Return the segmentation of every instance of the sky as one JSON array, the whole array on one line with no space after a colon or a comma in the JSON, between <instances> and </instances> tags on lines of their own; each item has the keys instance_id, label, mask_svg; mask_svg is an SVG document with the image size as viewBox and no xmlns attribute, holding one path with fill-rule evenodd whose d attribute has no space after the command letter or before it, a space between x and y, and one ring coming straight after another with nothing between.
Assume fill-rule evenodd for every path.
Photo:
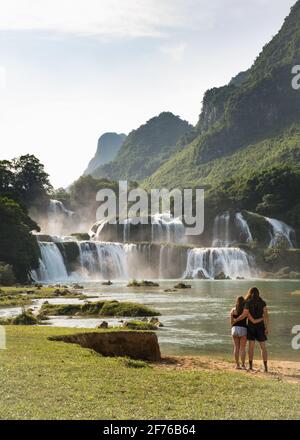
<instances>
[{"instance_id":1,"label":"sky","mask_svg":"<svg viewBox=\"0 0 300 440\"><path fill-rule=\"evenodd\" d=\"M0 159L10 159L27 153L34 154L43 162L54 187L66 187L81 175L95 152L99 136L105 132L128 133L162 111L170 111L193 124L197 122L204 92L208 89L226 84L239 72L249 68L265 44L277 33L295 0L162 0L0 0Z\"/></svg>"}]
</instances>

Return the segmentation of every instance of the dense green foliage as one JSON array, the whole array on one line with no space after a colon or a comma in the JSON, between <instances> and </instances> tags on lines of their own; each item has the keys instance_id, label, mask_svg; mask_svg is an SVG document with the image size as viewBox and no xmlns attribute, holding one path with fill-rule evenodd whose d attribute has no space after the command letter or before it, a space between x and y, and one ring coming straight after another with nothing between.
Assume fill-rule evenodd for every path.
<instances>
[{"instance_id":1,"label":"dense green foliage","mask_svg":"<svg viewBox=\"0 0 300 440\"><path fill-rule=\"evenodd\" d=\"M25 155L10 161L0 161L0 261L12 266L14 274L7 279L7 270L5 279L1 281L3 274L0 277L0 284L12 283L15 275L17 281L22 282L28 281L30 271L38 267L40 253L36 240L30 232L34 230L39 231L39 226L28 216L28 209L33 213L44 212L49 203L49 192L52 188L50 184L48 176L44 170L44 167L36 157L32 155Z\"/></svg>"},{"instance_id":2,"label":"dense green foliage","mask_svg":"<svg viewBox=\"0 0 300 440\"><path fill-rule=\"evenodd\" d=\"M192 127L186 122L169 112L165 112L151 119L145 124L130 133L121 148L114 161L95 170L92 174L97 177L104 177L116 180L125 179L135 181L140 181L154 173L159 166L169 159L175 153L181 149L184 145L177 144L181 137L185 135Z\"/></svg>"},{"instance_id":3,"label":"dense green foliage","mask_svg":"<svg viewBox=\"0 0 300 440\"><path fill-rule=\"evenodd\" d=\"M0 161L0 196L5 196L17 201L28 208L44 209L49 204L49 192L52 188L49 179L48 174L44 171L44 167L36 157L32 155L25 155L10 161Z\"/></svg>"},{"instance_id":4,"label":"dense green foliage","mask_svg":"<svg viewBox=\"0 0 300 440\"><path fill-rule=\"evenodd\" d=\"M0 262L0 285L3 286L12 286L15 282L15 277L12 266L11 265Z\"/></svg>"},{"instance_id":5,"label":"dense green foliage","mask_svg":"<svg viewBox=\"0 0 300 440\"><path fill-rule=\"evenodd\" d=\"M18 281L23 282L27 281L30 270L38 267L40 253L37 241L30 231L39 229L37 224L33 222L24 209L22 209L18 203L10 199L1 197L0 200L0 260L12 266L16 277Z\"/></svg>"},{"instance_id":6,"label":"dense green foliage","mask_svg":"<svg viewBox=\"0 0 300 440\"><path fill-rule=\"evenodd\" d=\"M297 175L300 168L300 92L291 87L292 76L291 71L294 64L300 64L300 2L298 1L278 34L264 49L251 68L232 80L228 86L213 89L207 92L204 98L202 111L196 128L197 134L187 146L159 168L153 175L144 181L143 186L147 188L170 187L204 187L207 191L207 210L212 212L220 201L219 212L227 205L227 209L232 205L241 204L243 208L256 210L258 212L276 216L290 222L294 226L299 228L299 181ZM289 166L289 171L283 171L280 178L280 166ZM250 191L258 191L257 195L250 196ZM274 176L274 166L277 170Z\"/></svg>"}]
</instances>

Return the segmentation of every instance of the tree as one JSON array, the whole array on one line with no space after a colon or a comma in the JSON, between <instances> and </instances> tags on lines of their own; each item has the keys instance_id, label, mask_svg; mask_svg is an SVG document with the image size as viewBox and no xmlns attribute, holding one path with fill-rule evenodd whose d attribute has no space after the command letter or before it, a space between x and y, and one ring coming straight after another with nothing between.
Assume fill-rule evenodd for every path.
<instances>
[{"instance_id":1,"label":"tree","mask_svg":"<svg viewBox=\"0 0 300 440\"><path fill-rule=\"evenodd\" d=\"M14 191L14 176L12 164L10 161L4 160L0 162L0 195L3 196L7 196L13 193Z\"/></svg>"},{"instance_id":2,"label":"tree","mask_svg":"<svg viewBox=\"0 0 300 440\"><path fill-rule=\"evenodd\" d=\"M0 200L0 261L12 266L15 275L18 282L24 282L28 281L30 271L38 267L40 254L39 247L36 239L30 232L34 230L39 231L39 227L28 215L25 209L21 207L18 203L11 199L3 197Z\"/></svg>"},{"instance_id":3,"label":"tree","mask_svg":"<svg viewBox=\"0 0 300 440\"><path fill-rule=\"evenodd\" d=\"M44 169L44 165L33 155L25 155L12 160L12 165L14 172L14 188L20 199L26 206L28 208L33 206L38 207L43 207L44 205L48 205L49 199L48 193L51 191L52 187L49 181L49 177Z\"/></svg>"}]
</instances>

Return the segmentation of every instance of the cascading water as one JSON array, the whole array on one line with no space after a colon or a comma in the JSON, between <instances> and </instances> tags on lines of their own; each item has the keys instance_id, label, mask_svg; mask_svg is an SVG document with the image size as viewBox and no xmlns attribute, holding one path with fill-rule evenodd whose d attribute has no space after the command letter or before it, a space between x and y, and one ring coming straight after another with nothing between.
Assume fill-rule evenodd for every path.
<instances>
[{"instance_id":1,"label":"cascading water","mask_svg":"<svg viewBox=\"0 0 300 440\"><path fill-rule=\"evenodd\" d=\"M239 238L241 238L243 242L249 243L254 241L248 224L246 220L244 219L243 215L239 212L235 214L235 223L237 230L239 233Z\"/></svg>"},{"instance_id":2,"label":"cascading water","mask_svg":"<svg viewBox=\"0 0 300 440\"><path fill-rule=\"evenodd\" d=\"M40 268L32 273L32 278L38 282L59 282L116 279L124 280L136 278L142 279L173 278L180 278L186 265L187 249L171 245L163 245L152 243L125 244L104 242L62 240L55 242L39 242L41 253Z\"/></svg>"},{"instance_id":3,"label":"cascading water","mask_svg":"<svg viewBox=\"0 0 300 440\"><path fill-rule=\"evenodd\" d=\"M238 212L234 214L230 215L229 211L217 216L214 221L213 234L212 247L228 247L232 246L237 243L249 243L253 241L253 238L249 227L247 222L244 218L242 213Z\"/></svg>"},{"instance_id":4,"label":"cascading water","mask_svg":"<svg viewBox=\"0 0 300 440\"><path fill-rule=\"evenodd\" d=\"M31 274L33 279L37 281L47 282L60 281L65 281L69 279L69 276L65 264L64 259L56 243L47 242L47 243L40 242L39 245L41 253L40 265L38 269Z\"/></svg>"},{"instance_id":5,"label":"cascading water","mask_svg":"<svg viewBox=\"0 0 300 440\"><path fill-rule=\"evenodd\" d=\"M57 200L51 199L49 203L48 211L48 215L50 216L54 216L63 215L67 217L72 217L74 214L74 212L67 210L62 202Z\"/></svg>"},{"instance_id":6,"label":"cascading water","mask_svg":"<svg viewBox=\"0 0 300 440\"><path fill-rule=\"evenodd\" d=\"M135 218L131 218L125 219L123 223L118 222L114 224L109 223L107 220L102 220L93 225L90 231L90 235L93 240L101 241L124 242L122 243L135 242L166 243L171 243L180 244L185 243L186 239L185 232L185 228L181 220L173 217L168 213L164 213L143 218L144 222L138 223Z\"/></svg>"},{"instance_id":7,"label":"cascading water","mask_svg":"<svg viewBox=\"0 0 300 440\"><path fill-rule=\"evenodd\" d=\"M214 221L213 232L213 237L212 246L215 247L228 247L230 244L230 226L229 224L230 220L230 216L229 212L226 212L222 214L217 216L216 217Z\"/></svg>"},{"instance_id":8,"label":"cascading water","mask_svg":"<svg viewBox=\"0 0 300 440\"><path fill-rule=\"evenodd\" d=\"M128 279L128 268L126 254L123 245L114 243L104 243L96 242L95 244L98 257L98 262L100 270L101 276L105 279Z\"/></svg>"},{"instance_id":9,"label":"cascading water","mask_svg":"<svg viewBox=\"0 0 300 440\"><path fill-rule=\"evenodd\" d=\"M69 242L60 241L59 243L47 242L39 242L41 254L40 266L38 270L32 272L32 277L35 281L42 282L53 282L81 280L96 279L127 279L128 275L126 255L122 245L114 243L80 242L70 242L78 247L78 256L75 262L72 262L72 268L68 267L70 262L66 261L66 257L64 254L64 244Z\"/></svg>"},{"instance_id":10,"label":"cascading water","mask_svg":"<svg viewBox=\"0 0 300 440\"><path fill-rule=\"evenodd\" d=\"M49 202L47 214L47 220L42 220L43 230L47 233L51 235L55 234L60 235L66 232L71 229L72 229L75 216L74 212L71 211L65 208L64 204L60 201L52 199Z\"/></svg>"},{"instance_id":11,"label":"cascading water","mask_svg":"<svg viewBox=\"0 0 300 440\"><path fill-rule=\"evenodd\" d=\"M152 228L152 242L162 243L162 242L179 244L180 243L184 243L186 238L185 235L185 228L182 222L179 218L174 218L168 212L163 214L157 214L153 216L151 220Z\"/></svg>"},{"instance_id":12,"label":"cascading water","mask_svg":"<svg viewBox=\"0 0 300 440\"><path fill-rule=\"evenodd\" d=\"M183 276L185 278L196 278L200 277L213 278L223 272L227 276L234 278L240 277L245 278L251 278L257 275L254 259L241 249L237 248L195 248L188 251L187 266Z\"/></svg>"},{"instance_id":13,"label":"cascading water","mask_svg":"<svg viewBox=\"0 0 300 440\"><path fill-rule=\"evenodd\" d=\"M290 248L294 248L295 238L295 232L293 228L283 222L276 219L265 217L266 221L272 226L272 232L270 232L271 238L270 242L269 247L275 247L278 242L282 237L287 243Z\"/></svg>"}]
</instances>

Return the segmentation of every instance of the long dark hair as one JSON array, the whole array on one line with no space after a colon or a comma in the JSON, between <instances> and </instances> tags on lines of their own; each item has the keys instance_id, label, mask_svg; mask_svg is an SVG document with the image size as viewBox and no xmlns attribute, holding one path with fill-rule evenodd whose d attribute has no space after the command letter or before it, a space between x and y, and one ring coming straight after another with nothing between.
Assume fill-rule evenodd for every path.
<instances>
[{"instance_id":1,"label":"long dark hair","mask_svg":"<svg viewBox=\"0 0 300 440\"><path fill-rule=\"evenodd\" d=\"M251 288L250 288L245 297L245 300L246 302L252 300L252 301L255 307L260 301L262 301L259 290L257 287L253 287Z\"/></svg>"},{"instance_id":2,"label":"long dark hair","mask_svg":"<svg viewBox=\"0 0 300 440\"><path fill-rule=\"evenodd\" d=\"M236 299L236 303L235 308L237 316L239 316L243 313L245 302L245 300L243 296L241 296Z\"/></svg>"}]
</instances>

